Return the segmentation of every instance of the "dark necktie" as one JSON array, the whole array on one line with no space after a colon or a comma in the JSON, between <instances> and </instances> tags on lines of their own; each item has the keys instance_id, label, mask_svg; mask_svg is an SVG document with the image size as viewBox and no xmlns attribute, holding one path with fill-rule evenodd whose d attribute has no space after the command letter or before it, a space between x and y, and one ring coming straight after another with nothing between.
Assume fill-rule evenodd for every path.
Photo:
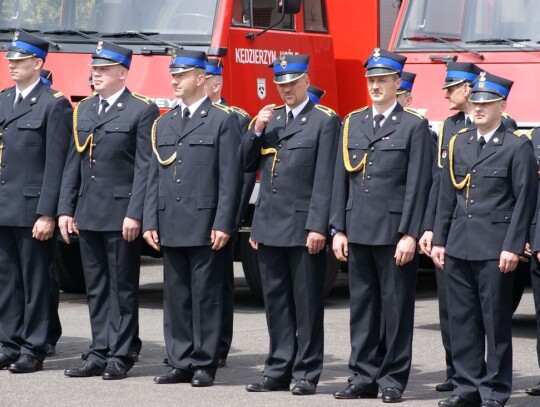
<instances>
[{"instance_id":1,"label":"dark necktie","mask_svg":"<svg viewBox=\"0 0 540 407\"><path fill-rule=\"evenodd\" d=\"M291 109L288 113L287 117L287 121L285 127L288 127L293 120L294 120L294 116L292 112L292 110Z\"/></svg>"},{"instance_id":2,"label":"dark necktie","mask_svg":"<svg viewBox=\"0 0 540 407\"><path fill-rule=\"evenodd\" d=\"M101 109L99 113L98 118L101 119L105 116L106 112L107 109L109 105L107 101L108 100L102 99L100 103L101 105Z\"/></svg>"},{"instance_id":3,"label":"dark necktie","mask_svg":"<svg viewBox=\"0 0 540 407\"><path fill-rule=\"evenodd\" d=\"M190 118L190 111L188 107L185 107L183 111L182 120L182 132L185 128Z\"/></svg>"},{"instance_id":4,"label":"dark necktie","mask_svg":"<svg viewBox=\"0 0 540 407\"><path fill-rule=\"evenodd\" d=\"M22 101L23 100L22 93L19 93L19 94L13 106L14 107L18 106Z\"/></svg>"},{"instance_id":5,"label":"dark necktie","mask_svg":"<svg viewBox=\"0 0 540 407\"><path fill-rule=\"evenodd\" d=\"M374 133L376 134L378 130L379 130L381 126L381 122L385 117L385 116L381 114L376 114L378 115L375 115L373 119L374 119L375 123L374 128Z\"/></svg>"},{"instance_id":6,"label":"dark necktie","mask_svg":"<svg viewBox=\"0 0 540 407\"><path fill-rule=\"evenodd\" d=\"M477 156L479 157L486 143L486 141L484 137L482 136L480 136L477 143Z\"/></svg>"},{"instance_id":7,"label":"dark necktie","mask_svg":"<svg viewBox=\"0 0 540 407\"><path fill-rule=\"evenodd\" d=\"M469 116L467 116L465 121L465 125L467 126L471 125L472 122Z\"/></svg>"}]
</instances>

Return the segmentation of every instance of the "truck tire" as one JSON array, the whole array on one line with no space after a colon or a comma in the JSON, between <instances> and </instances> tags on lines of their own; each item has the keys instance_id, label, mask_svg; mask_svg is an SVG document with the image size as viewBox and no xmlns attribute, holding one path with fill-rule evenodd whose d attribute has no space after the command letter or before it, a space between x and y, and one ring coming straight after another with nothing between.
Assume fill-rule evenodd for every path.
<instances>
[{"instance_id":1,"label":"truck tire","mask_svg":"<svg viewBox=\"0 0 540 407\"><path fill-rule=\"evenodd\" d=\"M59 241L57 244L56 261L56 271L60 289L61 290L67 293L77 293L84 294L86 290L84 277L78 242L73 242L69 245Z\"/></svg>"},{"instance_id":2,"label":"truck tire","mask_svg":"<svg viewBox=\"0 0 540 407\"><path fill-rule=\"evenodd\" d=\"M249 243L249 233L240 233L240 254L245 277L248 286L258 299L263 300L262 286L258 261L256 250L252 249ZM327 246L326 269L324 287L324 292L325 296L328 296L334 286L336 280L340 270L340 262L336 259L330 246Z\"/></svg>"}]
</instances>

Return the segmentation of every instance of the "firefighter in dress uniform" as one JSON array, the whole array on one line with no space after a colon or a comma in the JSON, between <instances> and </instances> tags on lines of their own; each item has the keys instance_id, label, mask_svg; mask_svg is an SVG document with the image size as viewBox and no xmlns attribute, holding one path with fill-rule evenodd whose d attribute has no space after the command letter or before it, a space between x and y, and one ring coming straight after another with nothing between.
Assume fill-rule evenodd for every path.
<instances>
[{"instance_id":1,"label":"firefighter in dress uniform","mask_svg":"<svg viewBox=\"0 0 540 407\"><path fill-rule=\"evenodd\" d=\"M58 209L60 230L65 241L70 243L70 233L78 234L86 286L92 336L91 352L79 367L67 369L65 375L71 377L101 376L106 380L124 379L135 362L130 345L138 339L138 295L141 247L141 226L151 150L150 136L152 124L159 114L157 106L145 97L131 92L125 85L131 64L132 50L108 42L100 41L92 56L91 66L95 94L81 101L75 108L73 138L62 182L62 192Z\"/></svg>"},{"instance_id":2,"label":"firefighter in dress uniform","mask_svg":"<svg viewBox=\"0 0 540 407\"><path fill-rule=\"evenodd\" d=\"M432 257L436 266L444 270L444 284L448 306L452 361L455 371L452 381L454 388L450 397L439 402L440 407L456 407L479 404L483 407L503 407L511 395L512 377L512 344L511 329L513 284L519 259L523 254L535 208L538 184L536 163L530 141L502 125L502 116L513 81L507 79L481 72L474 84L469 100L472 101L475 126L461 130L449 140L447 165L443 168L433 237Z\"/></svg>"},{"instance_id":3,"label":"firefighter in dress uniform","mask_svg":"<svg viewBox=\"0 0 540 407\"><path fill-rule=\"evenodd\" d=\"M30 373L41 369L47 350L49 328L55 321L60 329L55 299L58 293L54 267L56 243L55 220L60 190L60 184L71 133L72 109L67 99L60 93L45 85L40 79L40 72L48 52L48 42L22 31L16 32L5 56L8 61L9 72L16 85L0 92L0 208L0 284L2 291L0 298L0 368L7 368L14 373Z\"/></svg>"}]
</instances>

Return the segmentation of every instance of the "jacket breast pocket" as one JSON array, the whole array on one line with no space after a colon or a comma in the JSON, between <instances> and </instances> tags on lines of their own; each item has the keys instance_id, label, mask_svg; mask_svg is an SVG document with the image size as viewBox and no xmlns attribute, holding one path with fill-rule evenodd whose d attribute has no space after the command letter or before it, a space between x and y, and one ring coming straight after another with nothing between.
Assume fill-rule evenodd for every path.
<instances>
[{"instance_id":1,"label":"jacket breast pocket","mask_svg":"<svg viewBox=\"0 0 540 407\"><path fill-rule=\"evenodd\" d=\"M454 171L454 175L456 179L457 182L460 182L467 176L468 172L468 167L465 165L455 164L453 169Z\"/></svg>"},{"instance_id":2,"label":"jacket breast pocket","mask_svg":"<svg viewBox=\"0 0 540 407\"><path fill-rule=\"evenodd\" d=\"M384 168L395 169L404 168L407 163L407 144L405 140L401 139L389 139L385 140L381 140L380 146L381 160L381 167Z\"/></svg>"},{"instance_id":3,"label":"jacket breast pocket","mask_svg":"<svg viewBox=\"0 0 540 407\"><path fill-rule=\"evenodd\" d=\"M41 128L43 124L43 121L39 119L22 119L18 121L16 125L18 132L16 139L16 143L19 145L28 146L37 146L42 144L43 140L42 132Z\"/></svg>"},{"instance_id":4,"label":"jacket breast pocket","mask_svg":"<svg viewBox=\"0 0 540 407\"><path fill-rule=\"evenodd\" d=\"M125 122L109 122L104 125L103 129L105 133L106 141L108 147L114 149L124 149L131 145L135 145L136 141L136 137L131 137L130 130L130 124Z\"/></svg>"},{"instance_id":5,"label":"jacket breast pocket","mask_svg":"<svg viewBox=\"0 0 540 407\"><path fill-rule=\"evenodd\" d=\"M491 216L490 214L491 222L494 223L509 223L511 222L513 210L511 209L504 209L502 210L495 210L491 211Z\"/></svg>"},{"instance_id":6,"label":"jacket breast pocket","mask_svg":"<svg viewBox=\"0 0 540 407\"><path fill-rule=\"evenodd\" d=\"M483 184L485 192L489 194L499 194L504 192L507 187L507 179L508 172L507 168L503 167L495 168L494 166L489 168L484 168L483 175Z\"/></svg>"},{"instance_id":7,"label":"jacket breast pocket","mask_svg":"<svg viewBox=\"0 0 540 407\"><path fill-rule=\"evenodd\" d=\"M164 154L161 158L166 160L169 156L173 154L176 148L176 144L177 138L176 136L162 136L164 137L159 137L156 142L159 152Z\"/></svg>"},{"instance_id":8,"label":"jacket breast pocket","mask_svg":"<svg viewBox=\"0 0 540 407\"><path fill-rule=\"evenodd\" d=\"M213 162L215 146L214 143L214 137L210 135L190 135L188 140L189 146L189 158L193 163L200 164L212 164Z\"/></svg>"},{"instance_id":9,"label":"jacket breast pocket","mask_svg":"<svg viewBox=\"0 0 540 407\"><path fill-rule=\"evenodd\" d=\"M349 156L349 162L353 168L357 166L362 161L367 149L368 149L368 145L367 140L353 140L349 139L347 148Z\"/></svg>"},{"instance_id":10,"label":"jacket breast pocket","mask_svg":"<svg viewBox=\"0 0 540 407\"><path fill-rule=\"evenodd\" d=\"M287 152L289 164L292 166L310 166L313 164L314 148L314 140L310 138L299 138L297 139L290 139L287 143Z\"/></svg>"}]
</instances>

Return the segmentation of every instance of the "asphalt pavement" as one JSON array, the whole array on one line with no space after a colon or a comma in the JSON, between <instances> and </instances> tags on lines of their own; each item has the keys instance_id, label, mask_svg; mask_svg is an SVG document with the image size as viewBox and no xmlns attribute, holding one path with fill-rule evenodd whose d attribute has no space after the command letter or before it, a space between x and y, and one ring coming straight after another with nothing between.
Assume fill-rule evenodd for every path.
<instances>
[{"instance_id":1,"label":"asphalt pavement","mask_svg":"<svg viewBox=\"0 0 540 407\"><path fill-rule=\"evenodd\" d=\"M64 377L64 369L81 364L80 354L90 345L90 329L86 302L83 295L61 294L60 314L64 333L57 346L56 356L46 359L43 371L34 374L18 375L0 370L0 406L40 406L55 407L98 406L102 407L153 406L327 406L383 406L380 396L375 400L335 400L332 393L345 387L348 374L347 362L350 350L347 276L343 274L326 302L325 315L325 364L316 396L294 396L288 392L252 393L245 392L245 385L258 380L261 376L268 347L268 339L263 306L247 289L239 264L236 273L236 306L232 349L226 367L218 370L215 385L209 388L193 388L188 384L158 385L153 382L153 377L167 372L168 368L162 364L165 354L162 323L162 272L160 260L144 259L141 275L140 332L143 346L139 361L129 373L127 379L118 381L105 381L98 377L77 379ZM438 323L438 309L434 277L423 273L419 278L417 293L412 371L402 406L437 406L437 401L449 394L434 392L434 386L444 380L444 359ZM507 406L540 407L540 397L527 396L522 390L538 382L540 375L536 354L536 336L532 294L528 288L514 317L513 324L514 350L514 392Z\"/></svg>"}]
</instances>

